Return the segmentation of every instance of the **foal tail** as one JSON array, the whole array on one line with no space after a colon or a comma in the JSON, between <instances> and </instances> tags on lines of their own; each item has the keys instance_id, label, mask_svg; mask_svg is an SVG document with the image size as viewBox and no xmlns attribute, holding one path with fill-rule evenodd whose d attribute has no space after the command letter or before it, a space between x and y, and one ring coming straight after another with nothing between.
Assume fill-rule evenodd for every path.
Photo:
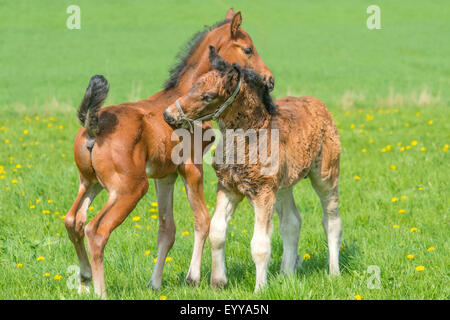
<instances>
[{"instance_id":1,"label":"foal tail","mask_svg":"<svg viewBox=\"0 0 450 320\"><path fill-rule=\"evenodd\" d=\"M87 131L89 137L96 137L99 131L98 120L98 112L107 96L109 90L109 86L108 82L104 76L100 75L96 75L91 78L88 86L85 93L84 97L78 110L78 118L81 124Z\"/></svg>"}]
</instances>

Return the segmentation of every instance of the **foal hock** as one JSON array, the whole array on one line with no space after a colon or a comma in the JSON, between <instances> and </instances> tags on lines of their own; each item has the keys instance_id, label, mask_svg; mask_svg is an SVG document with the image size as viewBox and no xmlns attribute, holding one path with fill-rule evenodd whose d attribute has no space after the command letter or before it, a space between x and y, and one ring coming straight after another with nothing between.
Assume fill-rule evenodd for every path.
<instances>
[{"instance_id":1,"label":"foal hock","mask_svg":"<svg viewBox=\"0 0 450 320\"><path fill-rule=\"evenodd\" d=\"M209 59L214 70L201 77L191 91L177 100L184 117L173 103L165 110L165 117L175 124L180 124L188 118L193 120L205 117L219 109L241 82L241 86L233 101L218 117L217 121L223 137L221 143L217 148L214 166L219 181L218 185L216 210L211 222L209 235L212 251L212 261L211 284L216 287L226 285L224 248L229 221L239 202L246 196L254 208L255 220L251 249L253 260L256 266L256 280L255 291L265 286L267 277L267 269L271 251L270 243L273 213L276 209L280 220L280 230L283 240L283 253L281 271L294 274L298 258L298 244L301 225L301 218L293 197L293 186L302 179L309 178L321 202L323 210L322 221L329 248L329 268L332 275L339 275L339 251L342 235L342 225L338 209L338 188L340 143L336 127L329 112L322 102L312 97L285 97L272 101L267 87L258 74L250 69L244 69L236 64L230 65L221 58L214 47L210 47ZM247 138L251 141L250 136L229 136L226 131L231 129L243 129L243 132L267 133L269 142L274 135L278 135L278 144L259 144L257 161L253 161L255 149L248 143L242 148L245 152L244 163L230 162L217 157L217 149L224 148L223 154L227 154L227 149L233 148L235 155L239 149L234 147ZM262 161L262 153L269 155L269 163L274 170L264 170L268 165Z\"/></svg>"}]
</instances>

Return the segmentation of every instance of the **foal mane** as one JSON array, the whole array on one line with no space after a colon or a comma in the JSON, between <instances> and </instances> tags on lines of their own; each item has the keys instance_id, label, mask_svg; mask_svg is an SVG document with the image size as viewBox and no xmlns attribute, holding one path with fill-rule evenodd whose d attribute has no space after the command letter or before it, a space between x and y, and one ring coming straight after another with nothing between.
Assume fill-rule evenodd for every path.
<instances>
[{"instance_id":1,"label":"foal mane","mask_svg":"<svg viewBox=\"0 0 450 320\"><path fill-rule=\"evenodd\" d=\"M211 26L205 26L204 29L194 34L194 36L188 41L177 55L175 59L179 61L172 67L169 72L169 78L164 84L164 90L168 90L174 88L177 84L180 77L187 64L187 60L191 57L194 52L199 46L203 40L207 33L227 23L231 22L231 19L226 19L226 20L218 22Z\"/></svg>"},{"instance_id":2,"label":"foal mane","mask_svg":"<svg viewBox=\"0 0 450 320\"><path fill-rule=\"evenodd\" d=\"M254 70L248 67L243 68L234 62L233 67L237 68L243 77L246 83L249 84L252 90L256 91L259 96L262 103L269 114L274 115L277 113L277 106L274 102L270 94L270 91L260 74Z\"/></svg>"}]
</instances>

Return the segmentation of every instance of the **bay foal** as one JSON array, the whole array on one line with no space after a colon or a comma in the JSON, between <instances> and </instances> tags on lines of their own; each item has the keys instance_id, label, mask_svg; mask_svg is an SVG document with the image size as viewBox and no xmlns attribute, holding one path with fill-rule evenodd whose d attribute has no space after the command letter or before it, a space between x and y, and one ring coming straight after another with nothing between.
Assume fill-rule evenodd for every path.
<instances>
[{"instance_id":1,"label":"bay foal","mask_svg":"<svg viewBox=\"0 0 450 320\"><path fill-rule=\"evenodd\" d=\"M230 65L221 58L214 47L210 47L210 62L214 70L202 76L189 93L179 98L176 103L169 106L165 112L166 121L176 125L203 117L221 110L217 120L223 138L222 145L217 147L214 168L218 177L217 205L212 221L209 235L212 251L212 262L211 285L216 286L226 285L224 249L227 229L230 219L238 204L246 196L253 207L255 215L254 231L251 246L252 257L256 266L256 291L266 285L267 269L271 250L270 241L274 208L278 212L280 220L280 230L283 240L282 272L294 273L298 258L298 243L301 224L301 218L295 204L292 191L293 186L303 178L310 178L313 187L320 198L323 209L322 223L328 240L330 274L339 275L338 257L342 234L342 226L338 208L338 187L340 143L336 127L325 105L314 97L287 97L272 101L266 85L257 72L242 68L236 64ZM267 133L266 141L272 141L272 135L278 134L278 146L267 143L259 144L257 160L252 163L254 149L247 143L243 149L245 153L244 161L240 164L217 157L217 150L224 149L223 154L226 158L227 149L233 148L235 156L240 147L235 147L244 136L228 136L226 131L230 129L241 129L245 132ZM233 101L226 109L218 109L237 91ZM268 167L262 160L261 156L265 151L269 156ZM259 143L262 138L258 135Z\"/></svg>"},{"instance_id":2,"label":"bay foal","mask_svg":"<svg viewBox=\"0 0 450 320\"><path fill-rule=\"evenodd\" d=\"M195 164L192 160L194 153L181 165L175 165L171 159L171 151L178 142L172 141L173 128L164 121L163 112L166 106L188 91L201 75L211 70L207 51L208 45L215 45L228 62L236 62L253 67L264 75L269 86L274 87L272 74L258 54L249 35L241 28L242 16L230 9L225 20L195 35L189 43L186 54L172 70L171 75L163 90L145 100L112 106L100 109L108 91L108 84L102 76L93 77L87 89L78 114L82 127L77 135L74 144L75 161L80 173L80 183L78 195L65 219L65 225L78 257L80 268L81 291L88 290L89 282L93 278L95 293L106 299L103 259L104 248L112 231L123 222L148 189L148 178L154 178L155 182L159 211L158 254L150 283L156 290L160 287L165 259L175 240L175 225L173 217L173 192L176 179L179 173L185 182L188 199L194 214L194 245L191 264L185 281L197 284L200 280L200 271L203 246L209 230L210 219L203 195L203 170L201 164ZM87 210L94 198L103 188L109 192L108 202L85 227ZM86 234L90 258L89 262L83 239ZM211 122L203 125L204 129L211 128ZM202 150L207 146L204 142Z\"/></svg>"}]
</instances>

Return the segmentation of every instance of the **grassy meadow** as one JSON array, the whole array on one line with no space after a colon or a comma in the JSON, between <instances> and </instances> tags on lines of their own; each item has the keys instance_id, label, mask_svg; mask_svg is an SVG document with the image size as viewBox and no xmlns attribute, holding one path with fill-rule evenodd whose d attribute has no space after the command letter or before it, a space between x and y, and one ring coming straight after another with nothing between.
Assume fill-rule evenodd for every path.
<instances>
[{"instance_id":1,"label":"grassy meadow","mask_svg":"<svg viewBox=\"0 0 450 320\"><path fill-rule=\"evenodd\" d=\"M70 267L78 264L75 251L66 234L63 219L78 191L78 172L73 159L72 144L79 127L76 110L91 76L95 74L104 74L112 86L106 105L146 98L160 90L177 53L195 32L222 19L230 6L243 12L243 27L249 32L259 53L276 77L275 97L309 95L318 97L328 106L338 126L342 145L340 191L340 210L344 228L340 278L328 276L327 247L321 223L321 205L307 180L295 187L295 199L303 220L298 253L305 258L296 276L280 275L282 243L275 214L268 287L254 295L255 270L250 251L254 212L247 201L242 202L232 218L226 249L228 288L213 291L209 285L211 260L209 244L205 246L201 284L197 287L187 286L184 281L191 257L193 241L193 217L180 178L177 182L174 207L177 235L164 271L162 289L157 292L147 288L157 251L156 242L158 215L154 185L123 224L113 232L105 251L105 273L109 299L449 299L449 210L450 78L449 5L447 1L380 1L382 30L368 30L366 9L373 2L352 0L338 3L334 1L167 1L161 2L135 1L75 1L81 7L81 30L67 30L66 25L68 1L25 1L0 0L0 299L96 299L94 294L79 296L73 288L74 270ZM205 166L205 196L212 216L215 208L216 176L211 167ZM107 200L104 190L95 200L88 213L91 219ZM373 281L379 269L379 286Z\"/></svg>"}]
</instances>

